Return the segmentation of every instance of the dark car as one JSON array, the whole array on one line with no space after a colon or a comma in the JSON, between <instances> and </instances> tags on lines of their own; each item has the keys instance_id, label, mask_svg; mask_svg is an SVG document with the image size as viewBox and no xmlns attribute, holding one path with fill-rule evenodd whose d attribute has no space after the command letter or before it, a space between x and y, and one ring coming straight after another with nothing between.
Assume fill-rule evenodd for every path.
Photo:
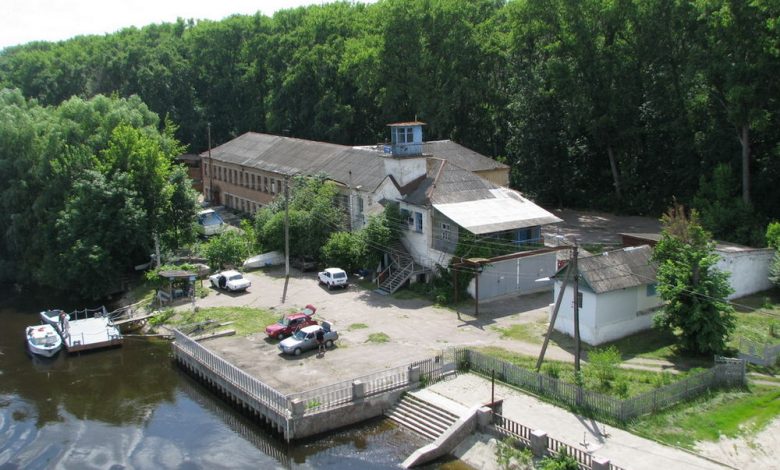
<instances>
[{"instance_id":1,"label":"dark car","mask_svg":"<svg viewBox=\"0 0 780 470\"><path fill-rule=\"evenodd\" d=\"M301 328L312 325L318 325L317 321L311 318L316 311L315 307L311 305L307 305L303 311L296 313L283 315L276 323L267 326L265 329L267 336L281 340L291 335Z\"/></svg>"}]
</instances>

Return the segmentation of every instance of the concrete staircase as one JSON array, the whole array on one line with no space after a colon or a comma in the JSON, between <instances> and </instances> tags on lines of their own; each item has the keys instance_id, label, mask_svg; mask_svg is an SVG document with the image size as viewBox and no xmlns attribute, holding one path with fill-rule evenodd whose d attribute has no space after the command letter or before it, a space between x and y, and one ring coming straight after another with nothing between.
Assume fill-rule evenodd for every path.
<instances>
[{"instance_id":1,"label":"concrete staircase","mask_svg":"<svg viewBox=\"0 0 780 470\"><path fill-rule=\"evenodd\" d=\"M435 405L427 401L422 400L412 394L406 393L398 403L388 410L385 414L391 420L431 440L435 440L453 425L460 417L456 414Z\"/></svg>"}]
</instances>

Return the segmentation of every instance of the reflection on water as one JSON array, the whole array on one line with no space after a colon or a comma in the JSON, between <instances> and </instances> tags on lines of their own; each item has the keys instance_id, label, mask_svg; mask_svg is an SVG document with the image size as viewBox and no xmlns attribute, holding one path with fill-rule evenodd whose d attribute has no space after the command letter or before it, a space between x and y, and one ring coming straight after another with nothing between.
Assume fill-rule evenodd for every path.
<instances>
[{"instance_id":1,"label":"reflection on water","mask_svg":"<svg viewBox=\"0 0 780 470\"><path fill-rule=\"evenodd\" d=\"M240 414L176 368L172 361L170 343L128 339L121 348L70 356L62 353L51 359L30 356L25 349L24 326L38 323L38 310L54 307L69 309L80 307L37 295L19 298L0 291L0 318L4 322L0 331L0 469L76 468L83 469L155 468L198 469L245 468L281 468L386 469L394 468L425 441L382 420L378 420L320 438L289 445L261 425ZM463 467L443 464L452 470Z\"/></svg>"}]
</instances>

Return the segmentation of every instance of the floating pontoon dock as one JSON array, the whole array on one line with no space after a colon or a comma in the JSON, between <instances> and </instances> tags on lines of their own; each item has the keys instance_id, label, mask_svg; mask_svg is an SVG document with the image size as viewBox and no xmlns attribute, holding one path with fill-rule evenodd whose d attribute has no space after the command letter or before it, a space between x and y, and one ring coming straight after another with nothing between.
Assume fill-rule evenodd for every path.
<instances>
[{"instance_id":1,"label":"floating pontoon dock","mask_svg":"<svg viewBox=\"0 0 780 470\"><path fill-rule=\"evenodd\" d=\"M49 323L53 324L62 337L64 346L68 353L72 353L122 345L123 338L118 328L113 322L104 307L93 309L77 310L68 314L69 318L67 330L62 332L62 325L58 318L60 310L51 310L41 313L42 318Z\"/></svg>"}]
</instances>

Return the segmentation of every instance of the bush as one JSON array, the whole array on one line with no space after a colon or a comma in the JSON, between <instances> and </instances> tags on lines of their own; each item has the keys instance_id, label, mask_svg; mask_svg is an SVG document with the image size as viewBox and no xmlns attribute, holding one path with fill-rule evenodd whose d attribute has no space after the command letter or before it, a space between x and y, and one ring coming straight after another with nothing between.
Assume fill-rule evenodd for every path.
<instances>
[{"instance_id":1,"label":"bush","mask_svg":"<svg viewBox=\"0 0 780 470\"><path fill-rule=\"evenodd\" d=\"M621 361L621 357L619 352L614 345L604 349L597 349L593 350L588 353L588 369L592 370L602 387L609 388L610 382L614 379L616 370Z\"/></svg>"},{"instance_id":2,"label":"bush","mask_svg":"<svg viewBox=\"0 0 780 470\"><path fill-rule=\"evenodd\" d=\"M545 457L540 461L539 466L540 470L579 470L579 465L577 461L567 453L564 448L559 454L554 457Z\"/></svg>"},{"instance_id":3,"label":"bush","mask_svg":"<svg viewBox=\"0 0 780 470\"><path fill-rule=\"evenodd\" d=\"M547 375L553 378L558 379L560 375L561 369L560 363L552 362L545 365L544 370Z\"/></svg>"},{"instance_id":4,"label":"bush","mask_svg":"<svg viewBox=\"0 0 780 470\"><path fill-rule=\"evenodd\" d=\"M497 443L496 454L497 462L499 467L505 470L511 469L514 470L531 470L534 468L533 463L533 457L530 449L518 449L516 446L517 441L510 437L508 437Z\"/></svg>"}]
</instances>

